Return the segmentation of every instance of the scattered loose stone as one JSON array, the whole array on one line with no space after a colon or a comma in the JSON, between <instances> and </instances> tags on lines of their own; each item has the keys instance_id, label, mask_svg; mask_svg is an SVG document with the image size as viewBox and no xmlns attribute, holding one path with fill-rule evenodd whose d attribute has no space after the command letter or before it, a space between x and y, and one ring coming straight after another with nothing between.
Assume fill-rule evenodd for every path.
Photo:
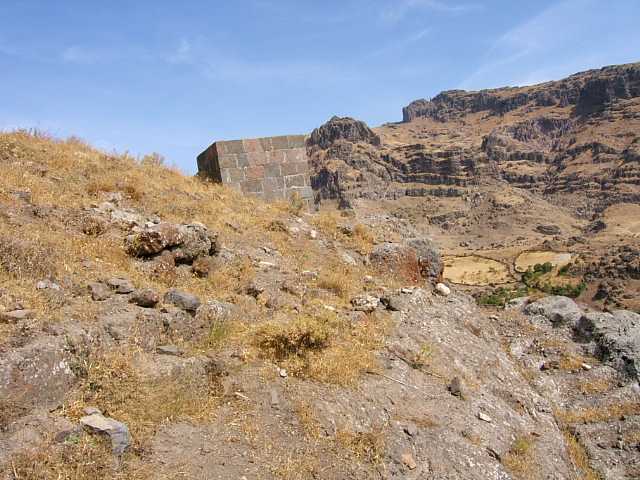
<instances>
[{"instance_id":1,"label":"scattered loose stone","mask_svg":"<svg viewBox=\"0 0 640 480\"><path fill-rule=\"evenodd\" d=\"M173 345L161 345L163 346L158 346L156 349L157 353L164 355L178 356L182 355L182 352L177 346Z\"/></svg>"},{"instance_id":2,"label":"scattered loose stone","mask_svg":"<svg viewBox=\"0 0 640 480\"><path fill-rule=\"evenodd\" d=\"M310 231L309 232L309 237L314 240L318 238L318 232L316 230L312 230Z\"/></svg>"},{"instance_id":3,"label":"scattered loose stone","mask_svg":"<svg viewBox=\"0 0 640 480\"><path fill-rule=\"evenodd\" d=\"M164 302L172 304L181 309L190 312L195 312L201 304L200 300L194 295L174 289L170 289L165 295Z\"/></svg>"},{"instance_id":4,"label":"scattered loose stone","mask_svg":"<svg viewBox=\"0 0 640 480\"><path fill-rule=\"evenodd\" d=\"M492 423L492 418L482 412L479 412L477 415L478 419L488 423Z\"/></svg>"},{"instance_id":5,"label":"scattered loose stone","mask_svg":"<svg viewBox=\"0 0 640 480\"><path fill-rule=\"evenodd\" d=\"M160 299L158 293L151 289L147 289L136 290L135 292L129 301L132 303L144 308L151 308L155 307L158 303Z\"/></svg>"},{"instance_id":6,"label":"scattered loose stone","mask_svg":"<svg viewBox=\"0 0 640 480\"><path fill-rule=\"evenodd\" d=\"M47 279L46 279L38 282L37 281L36 288L38 290L45 290L47 289L59 291L61 290L61 287L57 284Z\"/></svg>"},{"instance_id":7,"label":"scattered loose stone","mask_svg":"<svg viewBox=\"0 0 640 480\"><path fill-rule=\"evenodd\" d=\"M402 463L410 470L413 470L417 468L417 464L411 453L407 452L401 456Z\"/></svg>"},{"instance_id":8,"label":"scattered loose stone","mask_svg":"<svg viewBox=\"0 0 640 480\"><path fill-rule=\"evenodd\" d=\"M134 291L136 289L133 285L129 280L121 278L113 278L106 281L107 285L118 294L128 294Z\"/></svg>"},{"instance_id":9,"label":"scattered loose stone","mask_svg":"<svg viewBox=\"0 0 640 480\"><path fill-rule=\"evenodd\" d=\"M80 419L80 424L91 431L108 435L111 440L113 453L119 456L123 454L131 444L131 436L128 428L125 424L111 418L106 417L99 413L93 413L93 414L85 416Z\"/></svg>"},{"instance_id":10,"label":"scattered loose stone","mask_svg":"<svg viewBox=\"0 0 640 480\"><path fill-rule=\"evenodd\" d=\"M363 294L355 297L351 299L351 303L356 311L361 311L369 313L374 311L378 306L380 302L379 298L367 294Z\"/></svg>"},{"instance_id":11,"label":"scattered loose stone","mask_svg":"<svg viewBox=\"0 0 640 480\"><path fill-rule=\"evenodd\" d=\"M451 394L462 398L463 396L463 387L462 382L460 378L456 376L457 377L454 377L450 383L448 388Z\"/></svg>"},{"instance_id":12,"label":"scattered loose stone","mask_svg":"<svg viewBox=\"0 0 640 480\"><path fill-rule=\"evenodd\" d=\"M286 369L282 368L278 368L278 373L281 378L286 378L288 377L288 373L287 373Z\"/></svg>"},{"instance_id":13,"label":"scattered loose stone","mask_svg":"<svg viewBox=\"0 0 640 480\"><path fill-rule=\"evenodd\" d=\"M17 322L22 320L29 319L34 317L34 313L32 310L24 309L19 310L14 310L8 312L0 313L0 319L4 322L10 323Z\"/></svg>"},{"instance_id":14,"label":"scattered loose stone","mask_svg":"<svg viewBox=\"0 0 640 480\"><path fill-rule=\"evenodd\" d=\"M416 424L412 423L408 423L403 429L406 434L412 437L414 437L418 435L418 428Z\"/></svg>"},{"instance_id":15,"label":"scattered loose stone","mask_svg":"<svg viewBox=\"0 0 640 480\"><path fill-rule=\"evenodd\" d=\"M357 262L352 256L345 252L342 252L341 257L342 262L348 265L355 266L357 265Z\"/></svg>"},{"instance_id":16,"label":"scattered loose stone","mask_svg":"<svg viewBox=\"0 0 640 480\"><path fill-rule=\"evenodd\" d=\"M92 283L88 286L91 296L94 301L102 301L106 300L112 296L112 292L106 284L97 282L96 283Z\"/></svg>"},{"instance_id":17,"label":"scattered loose stone","mask_svg":"<svg viewBox=\"0 0 640 480\"><path fill-rule=\"evenodd\" d=\"M582 363L581 366L584 370L588 371L592 369L592 366L588 364L584 363Z\"/></svg>"},{"instance_id":18,"label":"scattered loose stone","mask_svg":"<svg viewBox=\"0 0 640 480\"><path fill-rule=\"evenodd\" d=\"M436 290L439 294L443 296L447 296L451 294L451 292L450 288L442 283L438 283L436 286Z\"/></svg>"}]
</instances>

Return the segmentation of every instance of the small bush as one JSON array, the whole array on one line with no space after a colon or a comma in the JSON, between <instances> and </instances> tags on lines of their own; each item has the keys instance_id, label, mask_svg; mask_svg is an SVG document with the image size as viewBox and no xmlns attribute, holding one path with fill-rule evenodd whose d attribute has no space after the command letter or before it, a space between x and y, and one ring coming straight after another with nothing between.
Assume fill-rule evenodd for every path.
<instances>
[{"instance_id":1,"label":"small bush","mask_svg":"<svg viewBox=\"0 0 640 480\"><path fill-rule=\"evenodd\" d=\"M290 321L272 321L262 325L256 334L257 344L261 350L276 359L281 360L292 356L305 357L309 351L320 350L328 347L330 339L330 328L325 318L313 318L309 316L302 316Z\"/></svg>"},{"instance_id":2,"label":"small bush","mask_svg":"<svg viewBox=\"0 0 640 480\"><path fill-rule=\"evenodd\" d=\"M527 287L522 287L515 289L510 289L501 287L491 292L477 297L477 303L480 305L504 307L507 303L513 299L527 295L528 291Z\"/></svg>"}]
</instances>

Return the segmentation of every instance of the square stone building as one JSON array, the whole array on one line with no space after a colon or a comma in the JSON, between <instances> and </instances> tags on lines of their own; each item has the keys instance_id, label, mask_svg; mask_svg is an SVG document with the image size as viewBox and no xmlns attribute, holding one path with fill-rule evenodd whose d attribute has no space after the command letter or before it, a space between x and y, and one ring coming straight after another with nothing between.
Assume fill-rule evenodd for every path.
<instances>
[{"instance_id":1,"label":"square stone building","mask_svg":"<svg viewBox=\"0 0 640 480\"><path fill-rule=\"evenodd\" d=\"M197 157L199 175L203 176L232 187L242 192L268 201L289 199L295 192L308 203L314 197L310 184L310 171L306 148L306 137L302 135L283 136L215 142Z\"/></svg>"}]
</instances>

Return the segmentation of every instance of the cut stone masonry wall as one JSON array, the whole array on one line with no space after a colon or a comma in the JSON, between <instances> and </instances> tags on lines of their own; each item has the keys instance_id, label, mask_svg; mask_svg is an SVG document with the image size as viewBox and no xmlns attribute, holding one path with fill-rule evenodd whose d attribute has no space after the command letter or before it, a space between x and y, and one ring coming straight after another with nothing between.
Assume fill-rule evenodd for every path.
<instances>
[{"instance_id":1,"label":"cut stone masonry wall","mask_svg":"<svg viewBox=\"0 0 640 480\"><path fill-rule=\"evenodd\" d=\"M267 201L288 200L295 192L303 199L309 201L313 196L309 174L310 170L306 148L306 137L302 135L283 136L215 142L197 157L199 175L207 177L217 182L225 184L246 194L252 195Z\"/></svg>"}]
</instances>

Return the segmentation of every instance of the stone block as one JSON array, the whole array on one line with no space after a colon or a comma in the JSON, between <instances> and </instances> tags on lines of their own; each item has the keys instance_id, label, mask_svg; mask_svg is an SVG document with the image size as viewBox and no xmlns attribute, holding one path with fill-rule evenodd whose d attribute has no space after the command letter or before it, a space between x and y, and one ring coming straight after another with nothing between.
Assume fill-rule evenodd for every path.
<instances>
[{"instance_id":1,"label":"stone block","mask_svg":"<svg viewBox=\"0 0 640 480\"><path fill-rule=\"evenodd\" d=\"M218 163L221 169L222 168L235 168L239 165L237 165L236 155L232 154L223 154L225 155L220 155L218 158Z\"/></svg>"},{"instance_id":2,"label":"stone block","mask_svg":"<svg viewBox=\"0 0 640 480\"><path fill-rule=\"evenodd\" d=\"M235 140L229 141L219 142L221 147L225 150L223 152L219 150L219 154L235 154L244 153L244 148L242 140Z\"/></svg>"},{"instance_id":3,"label":"stone block","mask_svg":"<svg viewBox=\"0 0 640 480\"><path fill-rule=\"evenodd\" d=\"M285 162L286 160L286 151L284 150L275 150L270 152L270 163L274 163L281 164Z\"/></svg>"},{"instance_id":4,"label":"stone block","mask_svg":"<svg viewBox=\"0 0 640 480\"><path fill-rule=\"evenodd\" d=\"M263 184L261 180L247 180L241 183L241 188L244 193L257 194L263 194Z\"/></svg>"},{"instance_id":5,"label":"stone block","mask_svg":"<svg viewBox=\"0 0 640 480\"><path fill-rule=\"evenodd\" d=\"M281 169L281 165L280 165L276 163L269 163L264 166L264 174L266 178L276 177L280 177L282 174Z\"/></svg>"},{"instance_id":6,"label":"stone block","mask_svg":"<svg viewBox=\"0 0 640 480\"><path fill-rule=\"evenodd\" d=\"M255 152L262 151L264 150L259 139L244 139L243 142L244 151L247 152Z\"/></svg>"},{"instance_id":7,"label":"stone block","mask_svg":"<svg viewBox=\"0 0 640 480\"><path fill-rule=\"evenodd\" d=\"M273 149L276 150L285 150L289 149L289 144L288 137L286 136L280 136L276 137L272 137L272 141Z\"/></svg>"},{"instance_id":8,"label":"stone block","mask_svg":"<svg viewBox=\"0 0 640 480\"><path fill-rule=\"evenodd\" d=\"M256 152L249 152L247 153L248 161L250 166L257 165L264 165L267 163L267 159L263 151L258 151Z\"/></svg>"},{"instance_id":9,"label":"stone block","mask_svg":"<svg viewBox=\"0 0 640 480\"><path fill-rule=\"evenodd\" d=\"M245 177L243 169L231 168L227 169L225 169L227 173L227 178L228 178L227 182L241 182L245 180ZM225 176L223 174L223 182L224 180Z\"/></svg>"},{"instance_id":10,"label":"stone block","mask_svg":"<svg viewBox=\"0 0 640 480\"><path fill-rule=\"evenodd\" d=\"M236 158L237 168L241 168L249 166L249 162L248 155L247 153L237 154Z\"/></svg>"},{"instance_id":11,"label":"stone block","mask_svg":"<svg viewBox=\"0 0 640 480\"><path fill-rule=\"evenodd\" d=\"M304 135L290 135L292 136L288 136L288 140L289 148L295 149L300 148L305 148L306 146L306 136Z\"/></svg>"},{"instance_id":12,"label":"stone block","mask_svg":"<svg viewBox=\"0 0 640 480\"><path fill-rule=\"evenodd\" d=\"M285 176L300 174L306 173L308 170L308 166L307 162L296 162L294 163L286 163L282 164L281 169L282 175Z\"/></svg>"},{"instance_id":13,"label":"stone block","mask_svg":"<svg viewBox=\"0 0 640 480\"><path fill-rule=\"evenodd\" d=\"M253 166L246 167L244 172L246 180L261 179L265 177L265 170L264 166L260 165L251 165Z\"/></svg>"},{"instance_id":14,"label":"stone block","mask_svg":"<svg viewBox=\"0 0 640 480\"><path fill-rule=\"evenodd\" d=\"M259 141L261 144L262 150L266 152L269 151L273 150L272 140L270 136L265 138L260 138Z\"/></svg>"},{"instance_id":15,"label":"stone block","mask_svg":"<svg viewBox=\"0 0 640 480\"><path fill-rule=\"evenodd\" d=\"M284 189L285 185L284 178L280 176L281 177L268 178L264 178L263 183L265 191L270 190L277 190Z\"/></svg>"},{"instance_id":16,"label":"stone block","mask_svg":"<svg viewBox=\"0 0 640 480\"><path fill-rule=\"evenodd\" d=\"M284 177L285 181L285 184L286 188L297 187L304 187L305 185L305 176L301 174L297 174L299 175L292 175L286 176Z\"/></svg>"},{"instance_id":17,"label":"stone block","mask_svg":"<svg viewBox=\"0 0 640 480\"><path fill-rule=\"evenodd\" d=\"M294 149L292 150L285 150L286 162L290 163L299 162L300 162L304 160L305 156L304 152L300 149Z\"/></svg>"}]
</instances>

